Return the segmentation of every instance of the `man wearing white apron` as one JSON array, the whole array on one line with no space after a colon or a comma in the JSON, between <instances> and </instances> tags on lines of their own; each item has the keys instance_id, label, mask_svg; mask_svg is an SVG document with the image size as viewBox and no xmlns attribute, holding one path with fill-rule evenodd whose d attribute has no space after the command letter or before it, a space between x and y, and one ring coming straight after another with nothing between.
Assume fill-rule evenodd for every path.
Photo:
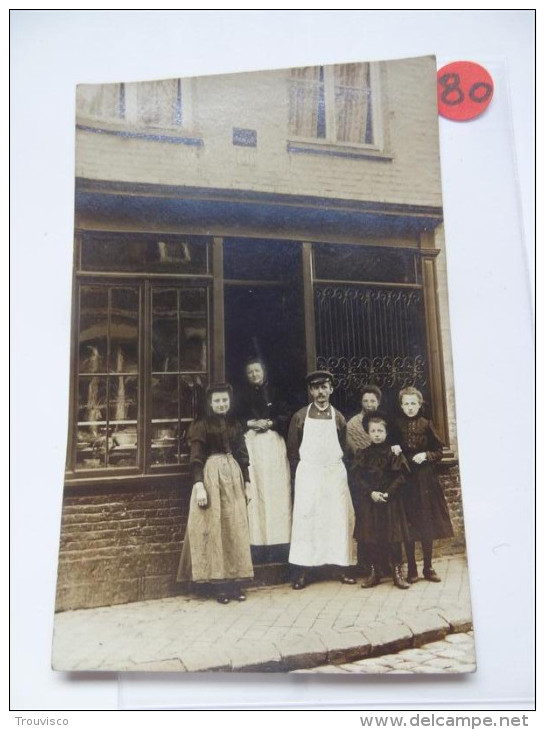
<instances>
[{"instance_id":1,"label":"man wearing white apron","mask_svg":"<svg viewBox=\"0 0 545 730\"><path fill-rule=\"evenodd\" d=\"M343 416L330 405L329 400L333 390L331 373L325 371L314 371L306 377L313 403L295 413L291 421L288 437L288 455L292 471L295 476L293 516L289 561L294 571L293 589L299 590L306 586L309 568L325 565L350 566L356 564L356 549L353 537L354 525L354 511L348 485L346 468L343 462L343 452L346 435L346 422ZM355 579L344 572L340 581L354 585Z\"/></svg>"}]
</instances>

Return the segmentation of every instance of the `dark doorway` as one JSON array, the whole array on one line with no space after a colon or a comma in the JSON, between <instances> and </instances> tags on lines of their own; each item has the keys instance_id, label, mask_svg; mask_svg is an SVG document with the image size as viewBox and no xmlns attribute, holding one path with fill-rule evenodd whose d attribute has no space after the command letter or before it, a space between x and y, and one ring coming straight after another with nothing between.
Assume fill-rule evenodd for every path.
<instances>
[{"instance_id":1,"label":"dark doorway","mask_svg":"<svg viewBox=\"0 0 545 730\"><path fill-rule=\"evenodd\" d=\"M301 249L299 243L269 240L243 239L225 239L224 244L225 311L226 376L236 389L244 383L244 365L249 358L257 356L263 359L267 365L270 381L277 386L294 409L304 400L305 353L304 318L302 287Z\"/></svg>"}]
</instances>

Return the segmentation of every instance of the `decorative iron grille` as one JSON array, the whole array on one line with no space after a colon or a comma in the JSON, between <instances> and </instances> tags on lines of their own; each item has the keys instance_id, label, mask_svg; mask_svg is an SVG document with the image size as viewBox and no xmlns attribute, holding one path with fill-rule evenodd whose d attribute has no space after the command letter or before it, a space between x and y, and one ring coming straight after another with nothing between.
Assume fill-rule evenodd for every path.
<instances>
[{"instance_id":1,"label":"decorative iron grille","mask_svg":"<svg viewBox=\"0 0 545 730\"><path fill-rule=\"evenodd\" d=\"M423 296L421 290L336 284L332 285L315 285L315 302L317 367L334 373L335 403L339 409L349 412L359 410L359 393L362 386L373 383L383 390L383 405L388 409L394 405L399 389L412 385L420 389L426 398L428 383Z\"/></svg>"}]
</instances>

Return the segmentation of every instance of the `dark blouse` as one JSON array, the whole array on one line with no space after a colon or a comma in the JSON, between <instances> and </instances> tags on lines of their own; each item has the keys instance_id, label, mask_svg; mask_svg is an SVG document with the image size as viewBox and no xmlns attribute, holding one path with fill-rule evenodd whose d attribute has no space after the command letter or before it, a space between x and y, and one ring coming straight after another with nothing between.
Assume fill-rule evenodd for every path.
<instances>
[{"instance_id":1,"label":"dark blouse","mask_svg":"<svg viewBox=\"0 0 545 730\"><path fill-rule=\"evenodd\" d=\"M295 413L290 423L287 441L287 451L292 475L292 479L300 459L299 452L303 437L305 420L307 415L308 406L305 406ZM346 452L346 421L343 415L335 408L335 416L338 439L344 454ZM331 420L331 405L323 412L312 403L308 414L310 418L324 420Z\"/></svg>"},{"instance_id":2,"label":"dark blouse","mask_svg":"<svg viewBox=\"0 0 545 730\"><path fill-rule=\"evenodd\" d=\"M239 422L229 415L225 417L216 415L212 415L196 421L191 425L188 436L190 444L190 464L192 469L193 483L203 480L204 466L208 457L214 454L226 454L231 453L238 463L240 467L245 481L249 481L249 458L244 439L244 432Z\"/></svg>"},{"instance_id":3,"label":"dark blouse","mask_svg":"<svg viewBox=\"0 0 545 730\"><path fill-rule=\"evenodd\" d=\"M425 452L429 462L442 460L443 451L443 444L431 420L419 415L412 418L407 417L404 414L397 417L394 422L394 426L391 436L391 443L400 445L407 459L412 458L416 453Z\"/></svg>"},{"instance_id":4,"label":"dark blouse","mask_svg":"<svg viewBox=\"0 0 545 730\"><path fill-rule=\"evenodd\" d=\"M273 424L271 428L285 437L290 417L288 406L281 397L279 391L273 386L265 383L260 386L253 386L248 384L238 392L236 415L242 422L243 426L247 431L247 420L264 419L271 420Z\"/></svg>"},{"instance_id":5,"label":"dark blouse","mask_svg":"<svg viewBox=\"0 0 545 730\"><path fill-rule=\"evenodd\" d=\"M350 483L353 493L368 496L374 491L386 492L392 497L403 486L409 473L409 468L406 460L403 455L396 456L392 453L390 445L386 443L376 444L372 443L367 449L358 451L352 463L349 471Z\"/></svg>"}]
</instances>

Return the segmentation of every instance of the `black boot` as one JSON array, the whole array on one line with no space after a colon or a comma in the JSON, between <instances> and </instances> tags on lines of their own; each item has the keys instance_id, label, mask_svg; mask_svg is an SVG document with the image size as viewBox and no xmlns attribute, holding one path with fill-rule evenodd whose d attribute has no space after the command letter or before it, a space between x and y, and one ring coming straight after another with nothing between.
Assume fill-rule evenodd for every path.
<instances>
[{"instance_id":1,"label":"black boot","mask_svg":"<svg viewBox=\"0 0 545 730\"><path fill-rule=\"evenodd\" d=\"M441 579L432 567L433 541L430 540L422 541L423 563L423 573L425 580L436 583L441 582Z\"/></svg>"},{"instance_id":2,"label":"black boot","mask_svg":"<svg viewBox=\"0 0 545 730\"><path fill-rule=\"evenodd\" d=\"M407 582L411 584L415 583L419 580L418 571L416 563L414 563L414 565L409 564L408 566L407 575Z\"/></svg>"},{"instance_id":3,"label":"black boot","mask_svg":"<svg viewBox=\"0 0 545 730\"><path fill-rule=\"evenodd\" d=\"M405 544L405 550L407 561L408 570L407 571L407 580L410 584L414 583L418 581L418 573L415 554L415 545L414 541L406 541ZM398 559L393 562L398 562Z\"/></svg>"},{"instance_id":4,"label":"black boot","mask_svg":"<svg viewBox=\"0 0 545 730\"><path fill-rule=\"evenodd\" d=\"M425 580L436 583L441 582L441 578L430 565L430 567L424 567L423 573Z\"/></svg>"},{"instance_id":5,"label":"black boot","mask_svg":"<svg viewBox=\"0 0 545 730\"><path fill-rule=\"evenodd\" d=\"M370 588L375 586L380 583L380 578L376 566L373 564L371 564L370 569L370 573L368 577L363 580L361 588Z\"/></svg>"},{"instance_id":6,"label":"black boot","mask_svg":"<svg viewBox=\"0 0 545 730\"><path fill-rule=\"evenodd\" d=\"M396 586L401 589L407 589L411 586L405 579L403 573L401 564L395 564L393 568L393 581Z\"/></svg>"}]
</instances>

